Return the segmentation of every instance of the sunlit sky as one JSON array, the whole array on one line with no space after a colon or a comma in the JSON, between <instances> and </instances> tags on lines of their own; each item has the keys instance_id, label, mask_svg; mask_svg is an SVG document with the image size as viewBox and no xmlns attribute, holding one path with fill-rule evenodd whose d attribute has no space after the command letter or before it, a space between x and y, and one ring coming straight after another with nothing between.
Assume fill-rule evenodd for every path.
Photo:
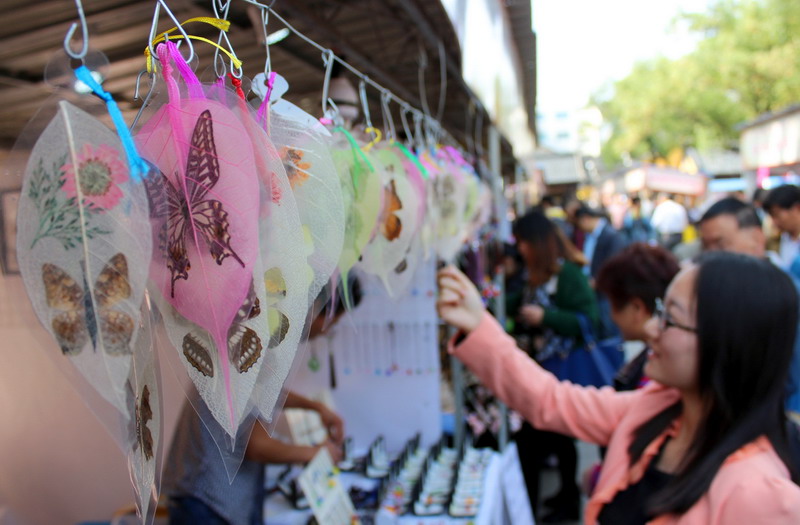
<instances>
[{"instance_id":1,"label":"sunlit sky","mask_svg":"<svg viewBox=\"0 0 800 525\"><path fill-rule=\"evenodd\" d=\"M688 12L704 12L711 0L532 0L534 29L537 34L537 73L538 77L537 110L543 113L570 111L584 107L592 93L611 82L625 77L636 62L662 55L674 58L690 52L696 45L697 37L689 34L681 26L670 30L671 21L681 10Z\"/></svg>"}]
</instances>

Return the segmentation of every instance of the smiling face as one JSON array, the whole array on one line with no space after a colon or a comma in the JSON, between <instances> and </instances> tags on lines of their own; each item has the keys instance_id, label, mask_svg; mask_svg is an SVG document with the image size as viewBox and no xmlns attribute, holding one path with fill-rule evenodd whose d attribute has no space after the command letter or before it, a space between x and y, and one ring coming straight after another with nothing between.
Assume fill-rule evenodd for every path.
<instances>
[{"instance_id":1,"label":"smiling face","mask_svg":"<svg viewBox=\"0 0 800 525\"><path fill-rule=\"evenodd\" d=\"M699 365L698 342L696 334L690 330L696 327L696 315L694 290L698 272L697 267L693 266L679 273L675 278L667 291L662 317L655 316L645 325L651 350L644 372L649 378L664 385L676 388L684 392L696 392L698 387L698 373Z\"/></svg>"}]
</instances>

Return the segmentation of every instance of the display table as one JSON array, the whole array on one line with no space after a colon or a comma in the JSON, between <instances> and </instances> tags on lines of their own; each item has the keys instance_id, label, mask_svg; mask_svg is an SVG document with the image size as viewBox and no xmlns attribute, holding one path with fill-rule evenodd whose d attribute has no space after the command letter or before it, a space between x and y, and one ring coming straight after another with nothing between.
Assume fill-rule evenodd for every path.
<instances>
[{"instance_id":1,"label":"display table","mask_svg":"<svg viewBox=\"0 0 800 525\"><path fill-rule=\"evenodd\" d=\"M474 518L455 518L447 515L424 517L412 515L396 516L383 510L375 516L375 525L447 525L454 524L497 525L505 524L524 525L533 525L534 523L515 445L511 443L502 454L494 454L485 475L484 482L484 494L478 515ZM276 493L266 499L264 509L265 523L272 525L305 525L313 515L310 510L296 510L282 494ZM341 478L342 483L348 490L352 486L364 486L375 482L358 474L342 473ZM274 473L279 469L268 467L268 478L275 478Z\"/></svg>"}]
</instances>

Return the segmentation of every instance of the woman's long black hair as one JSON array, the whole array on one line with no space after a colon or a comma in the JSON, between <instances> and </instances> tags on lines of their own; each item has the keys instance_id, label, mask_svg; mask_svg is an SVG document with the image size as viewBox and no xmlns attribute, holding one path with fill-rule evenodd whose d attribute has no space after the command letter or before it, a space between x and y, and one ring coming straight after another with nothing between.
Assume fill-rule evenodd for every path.
<instances>
[{"instance_id":1,"label":"woman's long black hair","mask_svg":"<svg viewBox=\"0 0 800 525\"><path fill-rule=\"evenodd\" d=\"M701 256L695 288L698 350L698 389L706 412L679 471L667 487L653 496L648 503L648 511L652 516L685 512L705 493L726 458L744 445L763 435L767 437L797 482L797 473L790 459L784 411L786 386L798 325L798 295L792 280L782 271L767 261L743 255L719 252ZM644 450L681 412L682 406L677 402L640 426L629 449L631 464L637 462Z\"/></svg>"}]
</instances>

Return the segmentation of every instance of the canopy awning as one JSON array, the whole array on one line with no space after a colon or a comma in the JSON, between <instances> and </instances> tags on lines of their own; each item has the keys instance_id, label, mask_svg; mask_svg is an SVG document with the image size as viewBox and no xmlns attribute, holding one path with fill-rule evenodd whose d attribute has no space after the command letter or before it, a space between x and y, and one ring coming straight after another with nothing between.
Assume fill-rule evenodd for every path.
<instances>
[{"instance_id":1,"label":"canopy awning","mask_svg":"<svg viewBox=\"0 0 800 525\"><path fill-rule=\"evenodd\" d=\"M628 171L625 175L625 188L627 192L635 192L647 189L653 191L689 195L701 195L706 191L707 179L703 174L688 174L673 168L653 166L644 166Z\"/></svg>"}]
</instances>

